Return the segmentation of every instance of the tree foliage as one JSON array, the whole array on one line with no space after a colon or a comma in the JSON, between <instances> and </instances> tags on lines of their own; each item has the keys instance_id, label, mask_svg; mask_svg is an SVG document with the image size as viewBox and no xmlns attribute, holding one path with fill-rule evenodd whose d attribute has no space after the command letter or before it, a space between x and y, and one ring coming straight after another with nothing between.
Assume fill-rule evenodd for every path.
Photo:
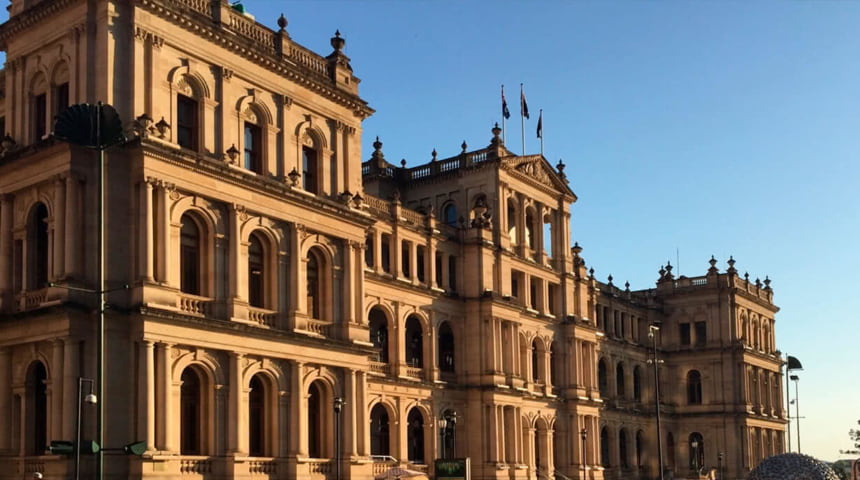
<instances>
[{"instance_id":1,"label":"tree foliage","mask_svg":"<svg viewBox=\"0 0 860 480\"><path fill-rule=\"evenodd\" d=\"M841 451L841 453L846 454L860 454L860 428L854 429L849 430L849 437L853 444L854 450ZM857 421L858 425L860 425L860 420Z\"/></svg>"}]
</instances>

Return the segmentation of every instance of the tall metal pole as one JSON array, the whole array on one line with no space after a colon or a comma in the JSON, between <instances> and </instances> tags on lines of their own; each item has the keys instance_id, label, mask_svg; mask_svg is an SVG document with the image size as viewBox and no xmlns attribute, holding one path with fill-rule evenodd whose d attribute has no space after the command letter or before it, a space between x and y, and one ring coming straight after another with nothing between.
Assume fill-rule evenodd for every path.
<instances>
[{"instance_id":1,"label":"tall metal pole","mask_svg":"<svg viewBox=\"0 0 860 480\"><path fill-rule=\"evenodd\" d=\"M342 397L335 397L334 400L335 426L335 456L336 480L341 480L341 470L342 466L341 457L342 456L341 451L342 450L341 443L341 413L345 403Z\"/></svg>"},{"instance_id":2,"label":"tall metal pole","mask_svg":"<svg viewBox=\"0 0 860 480\"><path fill-rule=\"evenodd\" d=\"M100 399L97 408L98 413L97 418L98 428L97 441L100 447L97 453L97 463L96 467L98 480L104 480L104 457L101 449L104 445L105 395L105 308L106 301L105 294L105 215L105 159L101 136L101 126L102 102L97 102L96 137L99 155L99 180L98 184L99 204L99 219L98 223L99 237L98 293L99 297L98 314L97 365L98 398Z\"/></svg>"},{"instance_id":3,"label":"tall metal pole","mask_svg":"<svg viewBox=\"0 0 860 480\"><path fill-rule=\"evenodd\" d=\"M82 401L82 388L83 378L78 377L77 398L76 434L75 440L74 461L74 479L79 480L80 476L80 454L81 432Z\"/></svg>"},{"instance_id":4,"label":"tall metal pole","mask_svg":"<svg viewBox=\"0 0 860 480\"><path fill-rule=\"evenodd\" d=\"M656 422L657 438L659 479L664 480L663 467L662 432L661 433L660 410L659 375L656 332L659 332L660 327L656 325L649 325L649 336L652 340L653 352L653 359L655 386L655 404Z\"/></svg>"},{"instance_id":5,"label":"tall metal pole","mask_svg":"<svg viewBox=\"0 0 860 480\"><path fill-rule=\"evenodd\" d=\"M791 378L795 383L795 406L796 408L795 417L797 421L797 443L798 453L802 453L801 450L800 422L799 407L799 377L796 375L792 375Z\"/></svg>"},{"instance_id":6,"label":"tall metal pole","mask_svg":"<svg viewBox=\"0 0 860 480\"><path fill-rule=\"evenodd\" d=\"M788 423L787 424L788 451L790 454L792 450L791 443L791 432L790 395L790 379L788 362L786 362L786 369L785 373L786 385L786 415Z\"/></svg>"},{"instance_id":7,"label":"tall metal pole","mask_svg":"<svg viewBox=\"0 0 860 480\"><path fill-rule=\"evenodd\" d=\"M587 447L586 443L587 439L587 428L583 427L580 432L581 439L582 453L583 476L583 480L587 477Z\"/></svg>"}]
</instances>

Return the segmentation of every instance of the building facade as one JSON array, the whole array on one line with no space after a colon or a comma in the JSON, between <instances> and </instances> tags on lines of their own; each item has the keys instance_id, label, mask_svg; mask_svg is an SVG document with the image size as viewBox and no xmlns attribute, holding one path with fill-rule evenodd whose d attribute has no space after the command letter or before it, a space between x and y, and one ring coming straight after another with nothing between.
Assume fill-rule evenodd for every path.
<instances>
[{"instance_id":1,"label":"building facade","mask_svg":"<svg viewBox=\"0 0 860 480\"><path fill-rule=\"evenodd\" d=\"M95 438L97 425L92 407L78 408L79 378L97 380L100 209L96 152L51 138L53 117L69 105L102 101L117 109L129 140L106 151L104 229L105 309L104 447L115 448L140 439L148 446L143 456L104 453L105 479L369 479L398 464L433 475L434 458L470 457L474 478L519 480L657 478L659 473L656 388L659 384L662 463L677 478L701 478L720 466L726 478L741 478L763 458L784 451L781 361L774 342L775 308L769 283L739 275L731 258L722 273L713 258L701 277L674 277L670 264L661 269L654 289L632 290L597 280L577 245L570 246L570 211L575 199L562 164L553 167L540 155L517 156L505 148L496 126L487 145L410 167L387 163L379 139L365 162L361 153L361 123L374 112L362 98L340 33L331 38L332 51L323 57L292 40L283 16L273 31L224 0L12 0L0 37L7 64L0 74L0 115L3 129L0 189L0 479L20 479L40 471L48 480L70 478L73 460L44 450L52 440L74 440L78 421L86 439ZM92 476L95 457L84 456L81 471Z\"/></svg>"}]
</instances>

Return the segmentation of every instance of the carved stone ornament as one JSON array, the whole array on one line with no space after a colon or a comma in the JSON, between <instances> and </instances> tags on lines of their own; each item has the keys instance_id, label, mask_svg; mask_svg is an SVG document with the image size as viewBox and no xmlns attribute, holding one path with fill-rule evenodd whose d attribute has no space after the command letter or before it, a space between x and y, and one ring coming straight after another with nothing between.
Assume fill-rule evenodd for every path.
<instances>
[{"instance_id":1,"label":"carved stone ornament","mask_svg":"<svg viewBox=\"0 0 860 480\"><path fill-rule=\"evenodd\" d=\"M307 131L302 135L301 142L303 146L312 147L314 146L314 142L313 138L309 135Z\"/></svg>"},{"instance_id":2,"label":"carved stone ornament","mask_svg":"<svg viewBox=\"0 0 860 480\"><path fill-rule=\"evenodd\" d=\"M187 80L186 76L182 75L176 83L175 87L178 92L184 95L189 97L193 97L193 91Z\"/></svg>"},{"instance_id":3,"label":"carved stone ornament","mask_svg":"<svg viewBox=\"0 0 860 480\"><path fill-rule=\"evenodd\" d=\"M554 187L552 180L539 161L530 161L522 164L516 167L518 171L534 179L543 184Z\"/></svg>"},{"instance_id":4,"label":"carved stone ornament","mask_svg":"<svg viewBox=\"0 0 860 480\"><path fill-rule=\"evenodd\" d=\"M252 123L257 123L258 119L256 114L253 109L249 106L244 110L243 115L246 119Z\"/></svg>"}]
</instances>

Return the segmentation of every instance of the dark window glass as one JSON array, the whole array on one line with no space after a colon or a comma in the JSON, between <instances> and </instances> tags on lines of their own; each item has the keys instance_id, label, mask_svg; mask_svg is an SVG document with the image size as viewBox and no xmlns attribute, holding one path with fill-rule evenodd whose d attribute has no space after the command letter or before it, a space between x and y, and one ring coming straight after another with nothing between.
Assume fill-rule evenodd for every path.
<instances>
[{"instance_id":1,"label":"dark window glass","mask_svg":"<svg viewBox=\"0 0 860 480\"><path fill-rule=\"evenodd\" d=\"M194 370L190 368L186 368L181 375L180 422L181 426L180 439L180 444L181 454L186 455L197 455L201 453L200 443L201 413L201 394L199 377Z\"/></svg>"},{"instance_id":2,"label":"dark window glass","mask_svg":"<svg viewBox=\"0 0 860 480\"><path fill-rule=\"evenodd\" d=\"M197 150L198 110L198 102L192 98L182 95L178 95L177 104L177 141L180 146L188 149Z\"/></svg>"},{"instance_id":3,"label":"dark window glass","mask_svg":"<svg viewBox=\"0 0 860 480\"><path fill-rule=\"evenodd\" d=\"M265 276L262 244L256 235L251 235L248 250L248 286L249 304L254 307L265 308Z\"/></svg>"},{"instance_id":4,"label":"dark window glass","mask_svg":"<svg viewBox=\"0 0 860 480\"><path fill-rule=\"evenodd\" d=\"M435 274L436 278L434 279L434 283L437 287L441 286L442 271L443 265L443 255L438 251L435 256Z\"/></svg>"},{"instance_id":5,"label":"dark window glass","mask_svg":"<svg viewBox=\"0 0 860 480\"><path fill-rule=\"evenodd\" d=\"M366 239L364 255L365 265L372 268L374 267L374 237L369 235Z\"/></svg>"},{"instance_id":6,"label":"dark window glass","mask_svg":"<svg viewBox=\"0 0 860 480\"><path fill-rule=\"evenodd\" d=\"M626 392L625 391L625 374L624 370L623 365L619 363L616 368L616 388L618 397L624 397Z\"/></svg>"},{"instance_id":7,"label":"dark window glass","mask_svg":"<svg viewBox=\"0 0 860 480\"><path fill-rule=\"evenodd\" d=\"M610 454L609 433L606 427L603 427L600 432L600 462L603 467L610 467Z\"/></svg>"},{"instance_id":8,"label":"dark window glass","mask_svg":"<svg viewBox=\"0 0 860 480\"><path fill-rule=\"evenodd\" d=\"M251 380L250 384L249 401L249 451L250 455L260 457L265 455L265 437L266 425L265 392L264 384L256 374Z\"/></svg>"},{"instance_id":9,"label":"dark window glass","mask_svg":"<svg viewBox=\"0 0 860 480\"><path fill-rule=\"evenodd\" d=\"M48 213L47 208L44 204L40 203L33 208L28 224L28 243L27 247L28 257L28 289L37 289L46 288L48 281L48 260L49 256L48 239Z\"/></svg>"},{"instance_id":10,"label":"dark window glass","mask_svg":"<svg viewBox=\"0 0 860 480\"><path fill-rule=\"evenodd\" d=\"M47 104L47 97L45 93L34 96L33 101L33 123L34 141L39 141L47 132L46 126Z\"/></svg>"},{"instance_id":11,"label":"dark window glass","mask_svg":"<svg viewBox=\"0 0 860 480\"><path fill-rule=\"evenodd\" d=\"M320 266L317 257L313 252L308 255L307 270L307 312L310 317L315 319L319 319L321 315L321 303Z\"/></svg>"},{"instance_id":12,"label":"dark window glass","mask_svg":"<svg viewBox=\"0 0 860 480\"><path fill-rule=\"evenodd\" d=\"M308 404L308 453L311 458L321 458L323 454L322 449L322 441L323 437L322 424L322 393L316 382L311 384L309 391Z\"/></svg>"},{"instance_id":13,"label":"dark window glass","mask_svg":"<svg viewBox=\"0 0 860 480\"><path fill-rule=\"evenodd\" d=\"M695 322L695 341L697 346L705 346L707 342L707 331L706 322Z\"/></svg>"},{"instance_id":14,"label":"dark window glass","mask_svg":"<svg viewBox=\"0 0 860 480\"><path fill-rule=\"evenodd\" d=\"M381 266L384 272L390 273L391 269L390 262L390 243L388 235L382 235L381 248Z\"/></svg>"},{"instance_id":15,"label":"dark window glass","mask_svg":"<svg viewBox=\"0 0 860 480\"><path fill-rule=\"evenodd\" d=\"M448 225L455 226L458 220L457 217L457 212L456 205L452 203L448 203L444 208L443 215L444 223Z\"/></svg>"},{"instance_id":16,"label":"dark window glass","mask_svg":"<svg viewBox=\"0 0 860 480\"><path fill-rule=\"evenodd\" d=\"M637 401L641 401L641 371L640 367L636 366L633 372L633 387L634 399Z\"/></svg>"},{"instance_id":17,"label":"dark window glass","mask_svg":"<svg viewBox=\"0 0 860 480\"><path fill-rule=\"evenodd\" d=\"M0 138L2 138L6 133L6 126L5 117L1 116L0 117Z\"/></svg>"},{"instance_id":18,"label":"dark window glass","mask_svg":"<svg viewBox=\"0 0 860 480\"><path fill-rule=\"evenodd\" d=\"M704 451L704 444L702 434L695 432L690 435L688 445L689 449L690 467L693 471L697 471L701 468L705 466L704 463L705 456Z\"/></svg>"},{"instance_id":19,"label":"dark window glass","mask_svg":"<svg viewBox=\"0 0 860 480\"><path fill-rule=\"evenodd\" d=\"M196 222L187 216L183 216L181 220L180 274L181 278L181 283L180 287L181 291L189 294L196 295L200 295L200 234Z\"/></svg>"},{"instance_id":20,"label":"dark window glass","mask_svg":"<svg viewBox=\"0 0 860 480\"><path fill-rule=\"evenodd\" d=\"M691 344L691 331L689 323L683 323L679 325L680 329L680 341L681 345L687 346Z\"/></svg>"},{"instance_id":21,"label":"dark window glass","mask_svg":"<svg viewBox=\"0 0 860 480\"><path fill-rule=\"evenodd\" d=\"M440 370L444 372L455 372L455 360L454 337L453 333L448 323L446 322L440 326L438 335L439 363Z\"/></svg>"},{"instance_id":22,"label":"dark window glass","mask_svg":"<svg viewBox=\"0 0 860 480\"><path fill-rule=\"evenodd\" d=\"M456 283L457 277L457 257L452 255L448 259L448 274L449 288L452 293L457 291Z\"/></svg>"},{"instance_id":23,"label":"dark window glass","mask_svg":"<svg viewBox=\"0 0 860 480\"><path fill-rule=\"evenodd\" d=\"M606 364L604 359L600 359L598 365L598 384L599 390L601 397L608 398L608 386L607 369Z\"/></svg>"},{"instance_id":24,"label":"dark window glass","mask_svg":"<svg viewBox=\"0 0 860 480\"><path fill-rule=\"evenodd\" d=\"M628 452L627 437L627 431L623 429L619 431L619 449L620 465L624 468L628 468L629 466Z\"/></svg>"},{"instance_id":25,"label":"dark window glass","mask_svg":"<svg viewBox=\"0 0 860 480\"><path fill-rule=\"evenodd\" d=\"M425 281L425 258L424 247L418 246L416 250L416 273L418 281L424 283Z\"/></svg>"},{"instance_id":26,"label":"dark window glass","mask_svg":"<svg viewBox=\"0 0 860 480\"><path fill-rule=\"evenodd\" d=\"M386 363L389 361L388 346L388 342L387 319L384 313L378 308L373 308L370 313L369 318L370 335L371 341L376 349L378 349L377 357L377 361Z\"/></svg>"},{"instance_id":27,"label":"dark window glass","mask_svg":"<svg viewBox=\"0 0 860 480\"><path fill-rule=\"evenodd\" d=\"M414 317L409 317L406 323L406 331L405 335L406 347L406 360L408 365L419 368L423 368L423 355L422 328L419 320Z\"/></svg>"},{"instance_id":28,"label":"dark window glass","mask_svg":"<svg viewBox=\"0 0 860 480\"><path fill-rule=\"evenodd\" d=\"M701 374L696 370L691 370L687 376L687 388L688 404L702 404L702 395Z\"/></svg>"},{"instance_id":29,"label":"dark window glass","mask_svg":"<svg viewBox=\"0 0 860 480\"><path fill-rule=\"evenodd\" d=\"M313 193L318 193L318 154L316 150L305 145L302 149L302 164L303 170L302 174L303 188L307 191Z\"/></svg>"},{"instance_id":30,"label":"dark window glass","mask_svg":"<svg viewBox=\"0 0 860 480\"><path fill-rule=\"evenodd\" d=\"M256 173L262 173L262 135L260 127L249 122L245 122L244 127L244 167L247 169Z\"/></svg>"},{"instance_id":31,"label":"dark window glass","mask_svg":"<svg viewBox=\"0 0 860 480\"><path fill-rule=\"evenodd\" d=\"M40 362L34 362L31 366L27 379L26 392L28 407L32 412L28 415L29 423L27 426L29 441L27 447L27 453L30 455L44 455L47 444L47 420L48 416L47 405L47 373L44 365Z\"/></svg>"},{"instance_id":32,"label":"dark window glass","mask_svg":"<svg viewBox=\"0 0 860 480\"><path fill-rule=\"evenodd\" d=\"M55 114L59 114L62 111L69 106L69 83L63 83L55 87L54 94L54 110Z\"/></svg>"},{"instance_id":33,"label":"dark window glass","mask_svg":"<svg viewBox=\"0 0 860 480\"><path fill-rule=\"evenodd\" d=\"M371 411L371 455L390 455L389 418L388 413L383 405L377 403Z\"/></svg>"},{"instance_id":34,"label":"dark window glass","mask_svg":"<svg viewBox=\"0 0 860 480\"><path fill-rule=\"evenodd\" d=\"M411 278L411 252L410 243L406 241L401 241L401 269L403 277L407 278Z\"/></svg>"},{"instance_id":35,"label":"dark window glass","mask_svg":"<svg viewBox=\"0 0 860 480\"><path fill-rule=\"evenodd\" d=\"M409 413L407 419L407 424L408 460L419 465L424 463L424 423L422 414L417 408L413 408Z\"/></svg>"}]
</instances>

